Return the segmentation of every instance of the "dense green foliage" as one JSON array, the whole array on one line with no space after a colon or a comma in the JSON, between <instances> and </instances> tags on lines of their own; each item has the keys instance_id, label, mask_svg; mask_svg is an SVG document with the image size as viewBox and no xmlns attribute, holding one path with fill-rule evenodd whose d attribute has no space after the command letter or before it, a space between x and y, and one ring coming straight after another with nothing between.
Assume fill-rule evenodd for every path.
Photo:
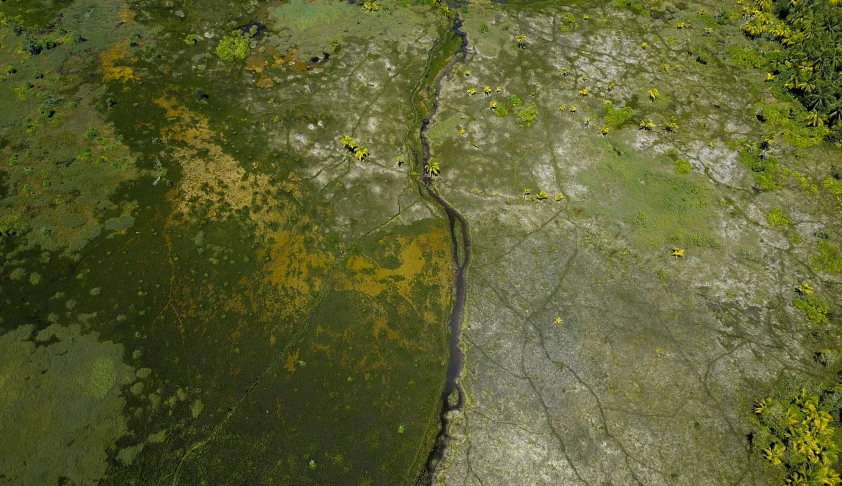
<instances>
[{"instance_id":1,"label":"dense green foliage","mask_svg":"<svg viewBox=\"0 0 842 486\"><path fill-rule=\"evenodd\" d=\"M791 220L789 216L780 209L778 208L772 208L767 214L766 218L768 223L772 226L785 226L791 224Z\"/></svg>"},{"instance_id":2,"label":"dense green foliage","mask_svg":"<svg viewBox=\"0 0 842 486\"><path fill-rule=\"evenodd\" d=\"M784 179L778 166L778 162L776 158L772 156L763 156L761 151L759 154L757 147L750 146L738 152L739 157L742 162L750 168L754 177L757 187L763 190L773 190L780 189L783 185Z\"/></svg>"},{"instance_id":3,"label":"dense green foliage","mask_svg":"<svg viewBox=\"0 0 842 486\"><path fill-rule=\"evenodd\" d=\"M228 35L222 37L216 48L216 52L219 58L224 61L232 61L236 59L244 59L248 55L250 35L239 30L234 30Z\"/></svg>"},{"instance_id":4,"label":"dense green foliage","mask_svg":"<svg viewBox=\"0 0 842 486\"><path fill-rule=\"evenodd\" d=\"M838 416L842 394L842 386L838 386L820 393L810 393L803 389L793 396L775 399L771 398L760 400L755 407L755 425L759 428L758 432L752 435L752 446L762 452L771 463L786 470L786 484L794 484L807 486L834 485L842 483L839 474L832 468L838 459L838 448L835 435L838 422L834 417Z\"/></svg>"},{"instance_id":5,"label":"dense green foliage","mask_svg":"<svg viewBox=\"0 0 842 486\"><path fill-rule=\"evenodd\" d=\"M605 123L610 126L615 128L632 119L634 115L634 111L631 107L627 106L619 109L615 109L610 101L603 103L603 107L606 111L604 118Z\"/></svg>"},{"instance_id":6,"label":"dense green foliage","mask_svg":"<svg viewBox=\"0 0 842 486\"><path fill-rule=\"evenodd\" d=\"M769 0L759 0L754 8L745 8L744 13L748 19L743 25L743 30L751 37L768 37L780 43L783 48L770 57L770 70L804 105L813 116L807 123L814 126L839 124L842 120L842 10L838 0L819 0L799 1L777 0L774 4Z\"/></svg>"},{"instance_id":7,"label":"dense green foliage","mask_svg":"<svg viewBox=\"0 0 842 486\"><path fill-rule=\"evenodd\" d=\"M815 270L830 273L838 273L842 272L842 254L836 246L822 239L819 239L818 246L819 254L812 256L812 264Z\"/></svg>"},{"instance_id":8,"label":"dense green foliage","mask_svg":"<svg viewBox=\"0 0 842 486\"><path fill-rule=\"evenodd\" d=\"M675 161L675 171L679 174L688 174L692 171L692 167L690 163L685 159L679 159Z\"/></svg>"},{"instance_id":9,"label":"dense green foliage","mask_svg":"<svg viewBox=\"0 0 842 486\"><path fill-rule=\"evenodd\" d=\"M828 322L829 306L825 301L817 297L803 296L796 299L793 303L797 308L805 312L810 321L817 324L823 324Z\"/></svg>"},{"instance_id":10,"label":"dense green foliage","mask_svg":"<svg viewBox=\"0 0 842 486\"><path fill-rule=\"evenodd\" d=\"M537 119L537 108L535 103L533 102L523 108L518 112L519 124L522 128L528 128L532 126L534 121Z\"/></svg>"}]
</instances>

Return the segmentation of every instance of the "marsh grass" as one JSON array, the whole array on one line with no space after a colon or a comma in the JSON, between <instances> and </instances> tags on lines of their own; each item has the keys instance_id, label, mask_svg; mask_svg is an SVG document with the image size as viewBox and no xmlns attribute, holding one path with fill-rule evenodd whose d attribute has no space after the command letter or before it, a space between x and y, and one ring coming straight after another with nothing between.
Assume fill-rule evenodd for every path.
<instances>
[{"instance_id":1,"label":"marsh grass","mask_svg":"<svg viewBox=\"0 0 842 486\"><path fill-rule=\"evenodd\" d=\"M345 20L359 13L357 9L345 2L332 2L326 1L306 2L302 0L292 0L288 3L272 10L271 17L279 27L286 27L297 33L303 32L318 26Z\"/></svg>"},{"instance_id":2,"label":"marsh grass","mask_svg":"<svg viewBox=\"0 0 842 486\"><path fill-rule=\"evenodd\" d=\"M621 155L605 160L592 172L585 175L584 180L598 195L590 204L590 210L603 215L612 220L618 221L630 231L632 241L639 245L658 246L666 243L700 247L716 248L721 245L707 222L709 214L708 205L713 192L697 182L693 176L676 174L672 160L648 160L638 155Z\"/></svg>"}]
</instances>

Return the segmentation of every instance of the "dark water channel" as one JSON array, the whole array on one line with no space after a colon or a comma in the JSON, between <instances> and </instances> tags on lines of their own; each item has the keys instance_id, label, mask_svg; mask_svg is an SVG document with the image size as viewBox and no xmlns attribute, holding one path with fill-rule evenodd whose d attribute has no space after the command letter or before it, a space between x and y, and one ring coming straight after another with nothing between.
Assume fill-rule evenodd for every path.
<instances>
[{"instance_id":1,"label":"dark water channel","mask_svg":"<svg viewBox=\"0 0 842 486\"><path fill-rule=\"evenodd\" d=\"M464 316L466 299L466 282L465 275L471 259L468 224L463 215L441 196L434 184L434 178L424 176L419 182L419 188L444 210L448 218L450 231L455 273L455 301L449 317L449 358L446 382L441 398L442 404L439 416L441 427L437 435L435 443L416 482L423 485L432 483L434 476L440 465L449 442L450 413L461 409L464 403L464 392L458 381L462 370L463 354L459 347L461 322ZM459 47L451 54L449 62L435 75L427 89L434 93L434 101L432 109L426 114L420 125L421 157L415 157L417 171L424 174L424 167L432 158L430 144L426 134L432 119L438 111L441 82L452 70L456 63L464 59L468 44L466 34L461 30L462 20L457 16L451 29L452 34L460 40Z\"/></svg>"}]
</instances>

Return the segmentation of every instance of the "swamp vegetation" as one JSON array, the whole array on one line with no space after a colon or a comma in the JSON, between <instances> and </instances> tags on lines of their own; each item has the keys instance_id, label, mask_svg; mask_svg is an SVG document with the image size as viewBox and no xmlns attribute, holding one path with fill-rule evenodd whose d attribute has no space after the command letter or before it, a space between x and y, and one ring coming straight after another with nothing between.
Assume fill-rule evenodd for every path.
<instances>
[{"instance_id":1,"label":"swamp vegetation","mask_svg":"<svg viewBox=\"0 0 842 486\"><path fill-rule=\"evenodd\" d=\"M372 3L329 0L7 0L0 2L0 427L0 484L753 484L840 485L842 303L842 3L834 0L729 0L716 4L654 0L609 2L380 0Z\"/></svg>"}]
</instances>

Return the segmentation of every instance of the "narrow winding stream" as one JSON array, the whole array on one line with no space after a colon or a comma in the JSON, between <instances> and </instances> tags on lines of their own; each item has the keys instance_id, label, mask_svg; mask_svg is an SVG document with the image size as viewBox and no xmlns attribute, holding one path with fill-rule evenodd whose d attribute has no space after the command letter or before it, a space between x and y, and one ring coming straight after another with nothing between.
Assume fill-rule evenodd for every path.
<instances>
[{"instance_id":1,"label":"narrow winding stream","mask_svg":"<svg viewBox=\"0 0 842 486\"><path fill-rule=\"evenodd\" d=\"M465 274L471 258L469 233L467 221L450 203L443 198L436 188L432 177L423 177L418 180L419 189L444 210L448 218L452 245L455 275L455 301L449 317L449 358L446 383L441 398L442 404L439 416L441 426L434 445L416 482L418 484L431 484L440 465L449 442L449 414L462 408L464 401L464 393L458 381L462 368L463 356L460 347L460 327L464 315L466 300L466 287ZM457 62L464 59L468 43L466 34L461 30L462 20L457 16L450 30L440 43L431 51L427 69L413 95L414 104L418 113L416 99L419 94L423 93L433 100L432 108L420 115L421 121L418 130L420 141L420 153L416 150L413 159L415 164L414 171L424 174L424 167L432 157L430 145L426 133L432 120L439 108L439 96L442 79L450 73ZM435 57L445 55L448 62L436 71ZM459 41L457 48L455 40Z\"/></svg>"}]
</instances>

